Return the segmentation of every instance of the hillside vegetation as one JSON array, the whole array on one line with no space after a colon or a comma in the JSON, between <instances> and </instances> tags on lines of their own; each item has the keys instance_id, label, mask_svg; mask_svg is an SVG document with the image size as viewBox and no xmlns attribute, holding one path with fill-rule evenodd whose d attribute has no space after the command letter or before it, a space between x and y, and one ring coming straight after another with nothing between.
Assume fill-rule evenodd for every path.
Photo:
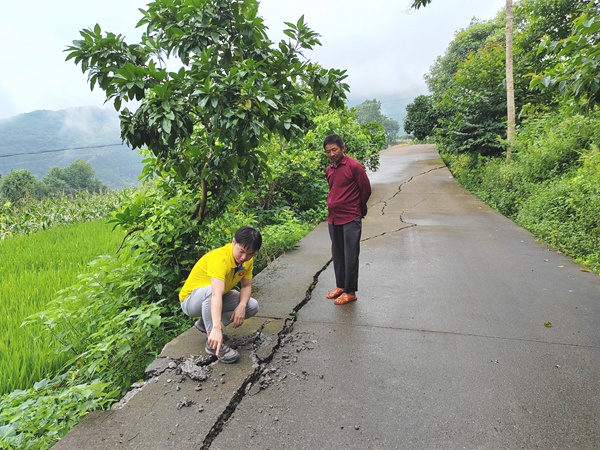
<instances>
[{"instance_id":1,"label":"hillside vegetation","mask_svg":"<svg viewBox=\"0 0 600 450\"><path fill-rule=\"evenodd\" d=\"M100 180L110 188L119 188L136 185L142 168L142 157L121 142L119 119L114 110L91 107L81 107L55 111L42 110L24 114L0 121L0 175L5 176L12 170L25 169L39 179L47 175L52 167L64 168L79 160L89 163Z\"/></svg>"}]
</instances>

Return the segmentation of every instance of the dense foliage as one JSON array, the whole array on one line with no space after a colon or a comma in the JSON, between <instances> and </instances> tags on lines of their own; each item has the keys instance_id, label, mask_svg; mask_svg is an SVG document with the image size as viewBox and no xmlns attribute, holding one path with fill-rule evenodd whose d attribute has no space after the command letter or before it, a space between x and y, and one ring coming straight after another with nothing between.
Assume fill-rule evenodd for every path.
<instances>
[{"instance_id":1,"label":"dense foliage","mask_svg":"<svg viewBox=\"0 0 600 450\"><path fill-rule=\"evenodd\" d=\"M405 120L404 128L414 130L417 125L422 140L424 134L435 137L441 151L452 153L474 153L489 156L503 156L506 143L505 28L505 18L502 10L494 19L487 21L474 20L469 27L458 32L443 56L439 57L425 78L430 91L427 102L420 98L406 108L412 112ZM558 106L564 93L579 107L589 108L596 102L599 88L597 44L598 36L598 2L583 0L523 0L515 4L514 66L515 70L515 100L517 111L517 126L523 126L528 116L542 114ZM429 2L419 1L412 6L426 6ZM427 121L427 117L435 117L434 123Z\"/></svg>"},{"instance_id":2,"label":"dense foliage","mask_svg":"<svg viewBox=\"0 0 600 450\"><path fill-rule=\"evenodd\" d=\"M545 35L539 48L539 53L555 63L541 68L541 74L535 74L532 78L531 87L542 86L553 88L568 99L569 103L577 109L587 111L600 104L600 52L597 47L600 40L600 13L591 4L589 10L573 20L572 33L563 39L555 39L550 35Z\"/></svg>"},{"instance_id":3,"label":"dense foliage","mask_svg":"<svg viewBox=\"0 0 600 450\"><path fill-rule=\"evenodd\" d=\"M506 127L503 119L506 114L506 96L503 85L505 75L504 66L504 46L494 43L482 47L479 52L469 54L454 74L454 82L437 104L438 123L436 127L436 140L442 150L459 153L472 152L484 155L497 156L503 152L504 146L502 139Z\"/></svg>"}]
</instances>

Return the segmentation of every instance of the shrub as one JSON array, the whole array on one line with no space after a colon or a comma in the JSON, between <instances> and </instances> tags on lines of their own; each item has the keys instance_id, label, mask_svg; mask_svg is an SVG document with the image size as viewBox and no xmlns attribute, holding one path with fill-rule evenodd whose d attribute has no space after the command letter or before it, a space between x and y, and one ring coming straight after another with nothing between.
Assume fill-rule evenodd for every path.
<instances>
[{"instance_id":1,"label":"shrub","mask_svg":"<svg viewBox=\"0 0 600 450\"><path fill-rule=\"evenodd\" d=\"M570 116L563 114L553 114L537 120L530 121L517 138L515 158L523 168L524 177L530 182L541 182L562 175L580 164L579 157L584 149L588 148L593 143L599 144L600 134L597 129L598 121L590 117L578 116Z\"/></svg>"},{"instance_id":2,"label":"shrub","mask_svg":"<svg viewBox=\"0 0 600 450\"><path fill-rule=\"evenodd\" d=\"M586 153L582 158L583 163L582 167L556 180L541 185L531 196L521 209L516 217L517 222L551 245L560 249L570 256L596 271L600 271L600 152L597 146L591 151Z\"/></svg>"}]
</instances>

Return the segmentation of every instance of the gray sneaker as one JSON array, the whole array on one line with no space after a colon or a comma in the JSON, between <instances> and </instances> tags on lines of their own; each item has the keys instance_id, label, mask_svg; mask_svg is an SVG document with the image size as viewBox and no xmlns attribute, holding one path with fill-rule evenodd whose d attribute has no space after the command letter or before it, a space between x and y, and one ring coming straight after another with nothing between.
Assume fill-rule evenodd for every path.
<instances>
[{"instance_id":1,"label":"gray sneaker","mask_svg":"<svg viewBox=\"0 0 600 450\"><path fill-rule=\"evenodd\" d=\"M239 356L239 352L235 350L224 344L223 343L221 347L221 351L219 355L216 354L215 350L211 348L207 342L205 346L205 350L208 354L212 355L216 355L218 360L224 363L229 364L234 363L238 360Z\"/></svg>"},{"instance_id":2,"label":"gray sneaker","mask_svg":"<svg viewBox=\"0 0 600 450\"><path fill-rule=\"evenodd\" d=\"M201 332L205 334L207 334L204 324L202 319L198 319L195 323L194 326ZM229 335L224 332L223 333L223 339L224 341L229 339Z\"/></svg>"}]
</instances>

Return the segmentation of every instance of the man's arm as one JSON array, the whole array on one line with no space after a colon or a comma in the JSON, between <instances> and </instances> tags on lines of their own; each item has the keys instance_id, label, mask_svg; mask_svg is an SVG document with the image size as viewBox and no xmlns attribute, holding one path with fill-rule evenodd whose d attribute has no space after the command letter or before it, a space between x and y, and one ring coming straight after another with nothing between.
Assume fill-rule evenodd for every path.
<instances>
[{"instance_id":1,"label":"man's arm","mask_svg":"<svg viewBox=\"0 0 600 450\"><path fill-rule=\"evenodd\" d=\"M367 203L371 195L371 187L370 182L365 169L360 162L355 171L355 179L360 192L361 205L360 205L363 216L365 216L367 212Z\"/></svg>"},{"instance_id":2,"label":"man's arm","mask_svg":"<svg viewBox=\"0 0 600 450\"><path fill-rule=\"evenodd\" d=\"M245 319L245 310L251 295L252 279L242 278L241 283L240 295L239 300L240 300L238 305L233 312L231 318L234 328L237 328L242 325Z\"/></svg>"},{"instance_id":3,"label":"man's arm","mask_svg":"<svg viewBox=\"0 0 600 450\"><path fill-rule=\"evenodd\" d=\"M225 287L225 282L216 278L211 278L211 288L212 292L211 297L211 314L213 325L213 327L208 337L208 343L210 347L216 351L217 355L220 354L221 347L223 342L222 325L221 318L223 302L223 295Z\"/></svg>"}]
</instances>

